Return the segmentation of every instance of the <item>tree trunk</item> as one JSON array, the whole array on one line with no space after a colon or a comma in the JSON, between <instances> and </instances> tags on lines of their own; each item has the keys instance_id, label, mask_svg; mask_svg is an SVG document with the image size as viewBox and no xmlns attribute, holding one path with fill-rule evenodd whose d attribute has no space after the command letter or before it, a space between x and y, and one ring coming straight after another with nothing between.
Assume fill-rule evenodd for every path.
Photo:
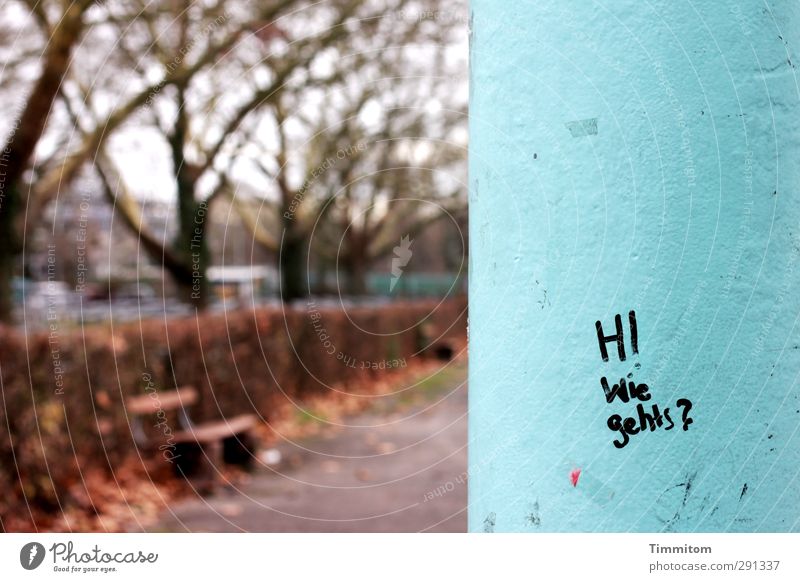
<instances>
[{"instance_id":1,"label":"tree trunk","mask_svg":"<svg viewBox=\"0 0 800 582\"><path fill-rule=\"evenodd\" d=\"M85 6L74 2L66 11L53 32L44 55L41 73L33 88L14 131L10 134L0 156L0 321L10 322L13 316L13 296L12 281L15 258L20 251L17 229L21 204L19 184L41 136L63 78L69 66L72 48L81 36L83 26L82 17Z\"/></svg>"},{"instance_id":2,"label":"tree trunk","mask_svg":"<svg viewBox=\"0 0 800 582\"><path fill-rule=\"evenodd\" d=\"M210 288L206 280L203 266L193 268L188 274L184 271L176 272L170 272L172 278L175 283L177 292L177 297L184 303L193 307L199 311L203 311L207 307L209 302Z\"/></svg>"},{"instance_id":3,"label":"tree trunk","mask_svg":"<svg viewBox=\"0 0 800 582\"><path fill-rule=\"evenodd\" d=\"M347 292L351 295L367 295L366 277L369 262L365 233L356 232L353 228L348 230L345 251L345 255L342 262L345 270L347 285Z\"/></svg>"},{"instance_id":4,"label":"tree trunk","mask_svg":"<svg viewBox=\"0 0 800 582\"><path fill-rule=\"evenodd\" d=\"M308 287L306 281L306 275L304 267L304 261L306 254L306 242L304 238L293 233L287 232L280 249L279 258L281 285L280 289L282 302L287 302L308 296Z\"/></svg>"},{"instance_id":5,"label":"tree trunk","mask_svg":"<svg viewBox=\"0 0 800 582\"><path fill-rule=\"evenodd\" d=\"M207 269L209 262L209 252L206 234L209 208L205 201L198 203L193 200L192 196L184 192L179 201L179 227L177 237L174 243L176 254L184 265L184 269L170 271L179 291L179 297L185 302L200 310L205 309L209 302L210 287L207 280ZM193 186L190 191L193 195Z\"/></svg>"},{"instance_id":6,"label":"tree trunk","mask_svg":"<svg viewBox=\"0 0 800 582\"><path fill-rule=\"evenodd\" d=\"M12 322L14 305L13 294L13 282L15 260L19 250L19 246L14 225L14 221L19 204L18 190L14 186L7 191L5 196L0 199L0 321L7 322Z\"/></svg>"},{"instance_id":7,"label":"tree trunk","mask_svg":"<svg viewBox=\"0 0 800 582\"><path fill-rule=\"evenodd\" d=\"M210 287L206 277L209 255L206 237L209 209L207 201L196 202L196 185L199 174L196 168L187 162L184 151L188 136L188 125L184 88L180 87L178 94L178 112L174 130L169 140L172 152L173 170L176 181L177 191L178 230L174 245L175 252L186 268L171 273L178 287L179 297L185 302L200 310L205 309L209 302Z\"/></svg>"},{"instance_id":8,"label":"tree trunk","mask_svg":"<svg viewBox=\"0 0 800 582\"><path fill-rule=\"evenodd\" d=\"M352 295L362 296L367 294L367 286L366 282L367 266L365 257L354 257L349 260L347 269L348 293Z\"/></svg>"},{"instance_id":9,"label":"tree trunk","mask_svg":"<svg viewBox=\"0 0 800 582\"><path fill-rule=\"evenodd\" d=\"M82 18L84 7L77 3L73 3L60 20L49 41L44 55L41 73L27 101L16 128L9 137L3 152L4 172L2 176L2 185L9 189L15 187L25 171L42 134L54 101L68 68L73 47L80 37L83 26Z\"/></svg>"}]
</instances>

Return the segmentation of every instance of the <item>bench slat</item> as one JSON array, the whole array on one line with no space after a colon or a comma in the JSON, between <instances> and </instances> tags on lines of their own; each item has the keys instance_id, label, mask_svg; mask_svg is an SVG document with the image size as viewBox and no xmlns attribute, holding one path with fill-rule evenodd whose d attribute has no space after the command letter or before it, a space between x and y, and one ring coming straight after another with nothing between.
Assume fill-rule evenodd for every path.
<instances>
[{"instance_id":1,"label":"bench slat","mask_svg":"<svg viewBox=\"0 0 800 582\"><path fill-rule=\"evenodd\" d=\"M125 402L127 413L135 415L153 414L161 410L174 410L184 407L190 406L197 402L198 398L198 393L193 387L187 386L174 391L154 392L126 398Z\"/></svg>"},{"instance_id":2,"label":"bench slat","mask_svg":"<svg viewBox=\"0 0 800 582\"><path fill-rule=\"evenodd\" d=\"M251 414L244 414L227 419L197 424L190 430L181 431L173 434L174 441L178 443L194 442L203 443L207 443L230 437L244 432L255 426L258 420L256 416Z\"/></svg>"}]
</instances>

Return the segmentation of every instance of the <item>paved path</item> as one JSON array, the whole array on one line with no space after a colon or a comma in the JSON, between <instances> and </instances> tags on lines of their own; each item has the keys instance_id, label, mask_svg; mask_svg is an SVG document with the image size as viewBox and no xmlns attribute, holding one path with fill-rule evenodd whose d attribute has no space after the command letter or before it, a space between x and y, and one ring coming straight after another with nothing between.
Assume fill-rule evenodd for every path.
<instances>
[{"instance_id":1,"label":"paved path","mask_svg":"<svg viewBox=\"0 0 800 582\"><path fill-rule=\"evenodd\" d=\"M466 404L465 363L454 364L414 390L414 402L408 403L409 394L382 400L368 412L346 419L346 427L330 431L325 436L295 444L284 443L280 447L284 460L275 470L262 466L238 489L224 489L207 498L193 498L178 502L162 518L154 531L345 532L462 532L466 530Z\"/></svg>"}]
</instances>

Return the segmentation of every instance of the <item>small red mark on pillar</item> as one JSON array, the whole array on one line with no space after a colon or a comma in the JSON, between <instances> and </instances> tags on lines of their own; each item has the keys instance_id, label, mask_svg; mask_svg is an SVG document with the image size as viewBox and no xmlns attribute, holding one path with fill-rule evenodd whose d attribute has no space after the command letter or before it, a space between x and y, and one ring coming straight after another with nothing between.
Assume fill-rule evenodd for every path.
<instances>
[{"instance_id":1,"label":"small red mark on pillar","mask_svg":"<svg viewBox=\"0 0 800 582\"><path fill-rule=\"evenodd\" d=\"M576 488L581 473L581 469L573 469L570 474L570 480L574 488L575 486Z\"/></svg>"}]
</instances>

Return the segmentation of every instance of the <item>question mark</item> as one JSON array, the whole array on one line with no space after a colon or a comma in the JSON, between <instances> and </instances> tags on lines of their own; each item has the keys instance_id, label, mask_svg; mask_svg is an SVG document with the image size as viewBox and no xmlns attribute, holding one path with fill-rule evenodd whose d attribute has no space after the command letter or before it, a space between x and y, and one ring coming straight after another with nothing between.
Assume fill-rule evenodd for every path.
<instances>
[{"instance_id":1,"label":"question mark","mask_svg":"<svg viewBox=\"0 0 800 582\"><path fill-rule=\"evenodd\" d=\"M677 407L685 407L682 414L683 428L684 431L688 430L688 426L692 423L694 419L688 418L688 414L692 407L692 403L688 399L682 398L677 400Z\"/></svg>"}]
</instances>

